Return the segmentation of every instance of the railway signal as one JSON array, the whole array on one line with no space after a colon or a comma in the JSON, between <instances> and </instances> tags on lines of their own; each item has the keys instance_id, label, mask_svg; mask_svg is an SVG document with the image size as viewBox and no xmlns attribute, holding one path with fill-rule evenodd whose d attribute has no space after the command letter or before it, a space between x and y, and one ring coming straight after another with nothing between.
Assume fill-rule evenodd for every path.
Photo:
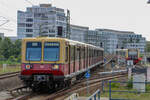
<instances>
[{"instance_id":1,"label":"railway signal","mask_svg":"<svg viewBox=\"0 0 150 100\"><path fill-rule=\"evenodd\" d=\"M85 74L87 85L87 97L89 93L89 82L90 74L90 70L87 70L87 72Z\"/></svg>"}]
</instances>

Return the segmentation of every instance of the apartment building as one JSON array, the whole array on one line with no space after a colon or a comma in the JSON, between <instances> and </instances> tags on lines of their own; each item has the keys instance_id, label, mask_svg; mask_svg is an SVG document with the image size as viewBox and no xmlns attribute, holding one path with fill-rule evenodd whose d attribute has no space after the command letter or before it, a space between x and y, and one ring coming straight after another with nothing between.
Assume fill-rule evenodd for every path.
<instances>
[{"instance_id":1,"label":"apartment building","mask_svg":"<svg viewBox=\"0 0 150 100\"><path fill-rule=\"evenodd\" d=\"M40 4L40 5L29 7L26 8L26 11L18 11L17 16L17 34L19 39L21 39L27 37L47 36L52 37L65 37L66 35L66 18L65 14L64 9L59 8L55 7L54 7L50 4ZM60 32L59 31L59 30L63 32L62 33Z\"/></svg>"},{"instance_id":2,"label":"apartment building","mask_svg":"<svg viewBox=\"0 0 150 100\"><path fill-rule=\"evenodd\" d=\"M145 48L146 44L146 39L139 34L135 34L134 32L124 31L113 30L107 29L95 29L99 32L100 36L100 41L103 42L103 47L106 53L110 53L111 54L116 52L116 49L124 49L135 48L140 50L140 53L144 53Z\"/></svg>"},{"instance_id":3,"label":"apartment building","mask_svg":"<svg viewBox=\"0 0 150 100\"><path fill-rule=\"evenodd\" d=\"M73 40L83 42L85 43L86 41L86 36L88 32L89 28L90 27L86 27L75 25L71 25L71 30L70 39Z\"/></svg>"},{"instance_id":4,"label":"apartment building","mask_svg":"<svg viewBox=\"0 0 150 100\"><path fill-rule=\"evenodd\" d=\"M97 30L89 30L87 33L85 39L86 37L86 43L91 44L96 46L103 47L103 43L104 42L100 41L100 36L101 36Z\"/></svg>"}]
</instances>

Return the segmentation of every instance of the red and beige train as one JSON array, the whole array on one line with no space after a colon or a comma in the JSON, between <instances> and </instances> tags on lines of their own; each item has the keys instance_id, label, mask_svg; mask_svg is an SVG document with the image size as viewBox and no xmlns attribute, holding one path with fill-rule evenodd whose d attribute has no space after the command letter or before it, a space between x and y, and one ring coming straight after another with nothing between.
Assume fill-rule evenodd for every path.
<instances>
[{"instance_id":1,"label":"red and beige train","mask_svg":"<svg viewBox=\"0 0 150 100\"><path fill-rule=\"evenodd\" d=\"M117 57L126 63L127 60L133 60L133 63L134 65L141 61L142 59L140 56L140 51L137 49L117 49L116 51L116 55L119 56Z\"/></svg>"},{"instance_id":2,"label":"red and beige train","mask_svg":"<svg viewBox=\"0 0 150 100\"><path fill-rule=\"evenodd\" d=\"M20 77L26 85L32 88L33 89L35 89L40 86L48 87L50 89L58 87L61 87L67 84L71 84L72 81L77 79L84 75L87 70L92 68L103 63L103 59L104 51L103 49L92 45L79 42L63 38L55 38L43 37L39 37L37 38L26 38L22 40L22 58L21 73Z\"/></svg>"}]
</instances>

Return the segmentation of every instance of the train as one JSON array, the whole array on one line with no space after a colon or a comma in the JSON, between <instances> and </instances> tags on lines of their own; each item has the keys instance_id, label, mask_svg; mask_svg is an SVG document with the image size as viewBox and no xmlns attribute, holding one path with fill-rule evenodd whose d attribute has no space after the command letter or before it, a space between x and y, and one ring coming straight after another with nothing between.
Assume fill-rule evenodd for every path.
<instances>
[{"instance_id":1,"label":"train","mask_svg":"<svg viewBox=\"0 0 150 100\"><path fill-rule=\"evenodd\" d=\"M133 60L133 63L134 65L141 61L143 59L140 57L140 53L138 49L117 49L116 51L116 55L117 55L119 60L126 63L127 60Z\"/></svg>"},{"instance_id":2,"label":"train","mask_svg":"<svg viewBox=\"0 0 150 100\"><path fill-rule=\"evenodd\" d=\"M86 72L90 69L94 68L94 67L103 63L104 49L99 47L84 43L67 39L66 38L48 37L38 37L34 38L28 38L22 39L22 52L21 69L20 78L26 86L30 87L34 91L36 91L39 87L51 89L64 87L70 85L73 81L78 80L85 75Z\"/></svg>"}]
</instances>

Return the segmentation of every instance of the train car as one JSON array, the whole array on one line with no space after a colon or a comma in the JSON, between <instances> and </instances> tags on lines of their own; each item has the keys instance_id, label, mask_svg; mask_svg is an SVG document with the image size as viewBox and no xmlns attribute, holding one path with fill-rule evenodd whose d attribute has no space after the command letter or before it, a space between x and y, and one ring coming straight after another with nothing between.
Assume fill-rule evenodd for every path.
<instances>
[{"instance_id":1,"label":"train car","mask_svg":"<svg viewBox=\"0 0 150 100\"><path fill-rule=\"evenodd\" d=\"M142 58L140 58L140 53L138 49L128 49L128 55L127 60L133 60L133 63L136 64L140 61L141 61Z\"/></svg>"},{"instance_id":2,"label":"train car","mask_svg":"<svg viewBox=\"0 0 150 100\"><path fill-rule=\"evenodd\" d=\"M128 56L128 49L117 49L116 52L118 64L121 65L126 64L126 59Z\"/></svg>"},{"instance_id":3,"label":"train car","mask_svg":"<svg viewBox=\"0 0 150 100\"><path fill-rule=\"evenodd\" d=\"M118 49L117 51L116 49L116 54L120 60L121 59L123 62L126 58L126 62L128 60L133 60L133 63L136 64L140 61L141 61L142 58L140 58L140 53L138 49Z\"/></svg>"},{"instance_id":4,"label":"train car","mask_svg":"<svg viewBox=\"0 0 150 100\"><path fill-rule=\"evenodd\" d=\"M21 73L20 77L26 85L30 87L34 90L38 88L39 87L48 87L49 89L53 89L57 87L63 87L72 83L72 81L81 78L87 70L92 68L99 64L103 63L103 54L104 50L101 48L91 45L63 38L54 38L44 37L41 37L37 38L26 38L22 40L22 58Z\"/></svg>"}]
</instances>

